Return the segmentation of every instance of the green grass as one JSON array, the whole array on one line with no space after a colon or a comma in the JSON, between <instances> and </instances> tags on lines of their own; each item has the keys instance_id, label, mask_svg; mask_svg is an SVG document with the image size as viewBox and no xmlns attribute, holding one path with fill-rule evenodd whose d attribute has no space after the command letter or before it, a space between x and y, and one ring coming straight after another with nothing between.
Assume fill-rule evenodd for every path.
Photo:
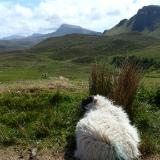
<instances>
[{"instance_id":1,"label":"green grass","mask_svg":"<svg viewBox=\"0 0 160 160\"><path fill-rule=\"evenodd\" d=\"M31 80L32 79L41 79L41 75L44 73L48 73L48 77L53 77L64 76L71 79L86 79L87 75L89 71L89 65L86 64L82 66L81 64L76 63L72 63L69 61L59 61L51 59L47 56L49 55L44 53L42 54L35 55L29 54L17 54L13 56L12 54L2 55L1 55L0 59L2 63L0 65L0 82L11 81Z\"/></svg>"},{"instance_id":2,"label":"green grass","mask_svg":"<svg viewBox=\"0 0 160 160\"><path fill-rule=\"evenodd\" d=\"M56 38L51 38L46 40L29 50L18 52L20 51L14 51L10 53L0 53L0 82L32 80L40 80L43 73L48 73L48 77L54 77L63 76L68 78L72 80L81 80L88 81L89 73L91 68L91 64L96 61L104 61L109 69L113 69L115 67L110 64L114 56L121 55L127 56L130 55L134 55L139 57L143 57L152 58L159 62L160 58L160 44L159 40L136 33L128 33L110 37L102 36L93 36L77 35L73 35ZM156 77L152 78L146 76L146 79L148 79L149 85L153 79L153 86L155 82L160 80ZM147 84L147 80L145 83Z\"/></svg>"},{"instance_id":3,"label":"green grass","mask_svg":"<svg viewBox=\"0 0 160 160\"><path fill-rule=\"evenodd\" d=\"M21 52L3 53L0 54L0 133L0 145L3 146L18 145L23 146L37 145L42 148L52 148L54 151L65 150L67 145L69 150L74 146L75 140L75 126L78 120L82 117L83 113L79 106L79 104L82 98L88 96L88 80L92 63L98 61L100 64L105 62L108 70L112 71L115 69L111 62L113 57L121 55L125 56L132 55L140 57L152 58L157 61L160 61L160 42L154 38L149 38L140 34L130 34L108 37L84 36L75 36L75 35L58 38L50 38L32 49ZM137 105L139 106L137 112L135 123L141 132L142 142L142 151L147 154L160 151L157 147L160 143L159 127L160 121L159 117L160 115L159 111L154 110L154 105L147 103L148 98L142 101L138 99ZM160 71L152 68L145 72L145 73L141 83L147 89L155 90L156 88L160 87ZM69 87L65 90L60 89L60 93L54 90L48 90L48 84L55 83L58 76L63 76L69 79L74 85L73 89ZM48 73L48 79L42 79L42 74Z\"/></svg>"},{"instance_id":4,"label":"green grass","mask_svg":"<svg viewBox=\"0 0 160 160\"><path fill-rule=\"evenodd\" d=\"M88 95L88 90L71 89L63 90L65 89L54 90L54 91L45 90L23 91L21 90L17 91L5 92L0 94L0 147L16 146L20 146L27 147L35 145L39 148L43 149L48 148L52 148L52 151L62 151L75 149L75 127L78 121L84 114L79 105L82 99ZM147 94L150 93L154 93L152 87L151 91L141 90L139 91L137 101L134 105L138 105L136 114L134 118L134 122L138 128L140 132L142 140L141 147L143 154L159 153L160 149L158 147L160 143L159 126L160 118L160 113L154 105L148 104L151 102L146 101L146 97L149 101L150 97L154 98L154 94Z\"/></svg>"},{"instance_id":5,"label":"green grass","mask_svg":"<svg viewBox=\"0 0 160 160\"><path fill-rule=\"evenodd\" d=\"M148 58L150 58L160 61L160 44L158 45L154 45L146 48L140 51L134 52L131 53L134 54L136 56Z\"/></svg>"},{"instance_id":6,"label":"green grass","mask_svg":"<svg viewBox=\"0 0 160 160\"><path fill-rule=\"evenodd\" d=\"M82 115L82 111L79 107L80 100L87 94L82 92L73 91L68 92L60 90L60 93L56 92L43 91L39 92L29 93L16 93L14 92L10 93L0 94L0 143L2 146L15 145L28 145L39 144L38 146L43 148L47 147L51 147L55 150L59 150L64 149L65 145L67 145L68 141L68 137L74 137L75 126L77 122Z\"/></svg>"}]
</instances>

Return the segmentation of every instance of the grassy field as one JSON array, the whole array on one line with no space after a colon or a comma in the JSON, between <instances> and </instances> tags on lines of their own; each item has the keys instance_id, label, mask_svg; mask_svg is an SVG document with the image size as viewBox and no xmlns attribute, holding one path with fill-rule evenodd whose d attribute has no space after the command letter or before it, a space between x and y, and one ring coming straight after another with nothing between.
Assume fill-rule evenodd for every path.
<instances>
[{"instance_id":1,"label":"grassy field","mask_svg":"<svg viewBox=\"0 0 160 160\"><path fill-rule=\"evenodd\" d=\"M109 69L113 69L115 67L110 64L113 58L120 55L125 56L134 55L141 58L152 58L158 62L160 62L160 41L155 38L148 37L138 33L129 33L110 37L102 36L93 36L77 35L73 35L55 38L51 38L46 40L29 50L19 51L14 51L6 53L0 53L0 82L17 81L30 80L36 79L38 80L42 78L42 74L47 73L48 77L54 77L63 76L68 78L72 80L86 80L87 82L91 64L96 62L96 61L105 63ZM158 81L159 79L155 77L155 81ZM156 75L159 75L158 70Z\"/></svg>"},{"instance_id":2,"label":"grassy field","mask_svg":"<svg viewBox=\"0 0 160 160\"><path fill-rule=\"evenodd\" d=\"M88 88L87 84L75 82L71 82L67 80L60 81L59 79L55 79L51 80L44 80L36 81L38 80L30 81L27 85L27 82L23 82L16 84L8 83L5 89L0 91L0 148L3 156L3 150L8 150L9 154L13 152L19 155L28 153L25 151L36 147L38 150L38 154L46 150L45 155L51 154L50 151L53 153L58 153L59 157L63 152L63 158L66 154L70 157L68 160L73 156L73 152L75 148L75 126L77 122L84 114L79 105L82 99L88 95ZM155 89L151 88L152 89L141 89L138 93L138 111L135 118L135 123L139 130L141 135L142 140L141 144L143 153L143 155L149 155L156 154L160 152L159 144L160 144L159 126L160 118L159 120L160 114L158 108L154 105ZM57 80L57 84L51 87L47 85L56 81ZM15 146L16 150L12 148L11 146ZM3 83L0 88L4 87ZM63 83L67 81L67 84Z\"/></svg>"},{"instance_id":3,"label":"grassy field","mask_svg":"<svg viewBox=\"0 0 160 160\"><path fill-rule=\"evenodd\" d=\"M0 112L1 116L0 121L0 129L1 127L0 139L1 145L22 144L24 145L35 144L38 142L39 146L52 147L56 150L57 149L63 149L67 142L67 138L74 135L74 131L76 123L81 116L82 115L81 111L78 106L81 100L85 95L84 93L76 92L67 92L63 91L63 93L37 91L34 93L17 93L11 92L13 93L0 94L0 100L1 110Z\"/></svg>"},{"instance_id":4,"label":"grassy field","mask_svg":"<svg viewBox=\"0 0 160 160\"><path fill-rule=\"evenodd\" d=\"M20 152L26 152L26 148L31 149L35 146L39 150L45 149L49 148L47 153L52 149L52 153L61 152L69 152L75 148L75 139L74 135L75 131L75 126L80 117L82 117L83 113L81 109L79 108L79 104L82 98L88 93L67 88L67 90L61 89L60 92L55 90L50 91L44 90L46 91L37 90L32 92L28 91L23 91L6 93L0 94L0 140L0 144L1 152L3 152L2 148L6 147L5 150L10 146L16 146L16 148L23 148ZM7 154L10 154L13 149L9 149ZM7 155L1 155L5 159ZM13 150L16 154L17 151ZM22 154L18 152L18 155Z\"/></svg>"},{"instance_id":5,"label":"grassy field","mask_svg":"<svg viewBox=\"0 0 160 160\"><path fill-rule=\"evenodd\" d=\"M159 63L160 61L160 41L154 38L149 39L141 34L123 34L125 35L111 37L79 36L75 35L56 38L46 40L30 50L9 52L5 53L0 53L0 148L6 147L4 150L10 146L22 146L26 149L35 146L40 150L45 148L50 149L54 152L61 152L66 153L74 150L75 146L75 138L74 136L75 126L78 120L82 117L83 113L79 106L80 101L89 94L88 87L88 81L92 64L96 62L101 64L105 62L106 68L110 71L119 70L111 63L114 57L119 56L123 56L125 57L133 55L141 59L145 58L152 59ZM145 71L143 75L144 77L141 81L141 86L136 99L135 102L138 101L138 106L139 106L135 123L139 129L143 139L142 143L143 147L142 150L145 155L153 154L159 154L160 137L159 133L160 115L159 110L155 104L155 99L156 95L159 95L157 90L160 86L160 69L152 67Z\"/></svg>"}]
</instances>

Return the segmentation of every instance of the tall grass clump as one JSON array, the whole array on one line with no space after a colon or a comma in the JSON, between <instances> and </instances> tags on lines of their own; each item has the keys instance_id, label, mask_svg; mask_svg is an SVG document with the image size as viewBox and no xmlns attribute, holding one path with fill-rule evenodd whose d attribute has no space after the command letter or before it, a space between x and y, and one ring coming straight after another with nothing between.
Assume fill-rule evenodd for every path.
<instances>
[{"instance_id":1,"label":"tall grass clump","mask_svg":"<svg viewBox=\"0 0 160 160\"><path fill-rule=\"evenodd\" d=\"M155 90L151 91L146 90L139 85L143 74L141 67L137 64L126 61L119 70L111 73L107 70L103 64L102 65L96 64L92 66L91 75L89 81L89 94L91 95L100 94L105 96L112 100L114 104L122 106L127 113L132 123L138 127L141 138L140 150L143 155L153 154L160 151L160 147L159 146L160 142L159 135L160 123L159 100L160 94L159 88Z\"/></svg>"},{"instance_id":2,"label":"tall grass clump","mask_svg":"<svg viewBox=\"0 0 160 160\"><path fill-rule=\"evenodd\" d=\"M113 93L112 97L111 97L116 104L123 106L125 110L128 114L132 121L133 119L134 109L133 105L134 107L133 103L139 87L141 77L141 73L142 73L140 68L138 64L133 63L129 63L128 62L124 63L120 71L119 72L118 76L114 84Z\"/></svg>"},{"instance_id":3,"label":"tall grass clump","mask_svg":"<svg viewBox=\"0 0 160 160\"><path fill-rule=\"evenodd\" d=\"M97 64L93 65L92 68L91 75L89 81L89 92L91 95L100 94L105 96L111 99L115 104L123 106L125 110L128 114L131 120L133 119L133 111L134 113L133 102L135 97L139 86L141 74L140 69L138 65L133 63L129 63L126 61L120 70L114 73L109 72L106 68L105 65L101 65Z\"/></svg>"},{"instance_id":4,"label":"tall grass clump","mask_svg":"<svg viewBox=\"0 0 160 160\"><path fill-rule=\"evenodd\" d=\"M89 80L89 93L93 95L98 94L104 95L105 96L110 97L112 93L111 93L113 90L113 82L115 82L111 79L114 78L112 74L107 70L106 69L104 64L102 65L94 64L92 67L91 76Z\"/></svg>"}]
</instances>

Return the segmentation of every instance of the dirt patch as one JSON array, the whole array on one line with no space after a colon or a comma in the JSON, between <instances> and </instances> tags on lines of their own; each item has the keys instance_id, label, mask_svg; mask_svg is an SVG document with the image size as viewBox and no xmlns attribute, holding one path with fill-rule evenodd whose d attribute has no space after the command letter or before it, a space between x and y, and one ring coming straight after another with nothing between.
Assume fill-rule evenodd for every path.
<instances>
[{"instance_id":1,"label":"dirt patch","mask_svg":"<svg viewBox=\"0 0 160 160\"><path fill-rule=\"evenodd\" d=\"M34 150L32 149L13 148L9 147L10 148L1 148L0 151L0 160L76 160L71 156L66 156L65 153L61 152L54 152L51 150L41 150L39 151L38 149L36 153L32 155L31 152ZM160 160L160 155L152 155L152 156L141 158L138 160Z\"/></svg>"},{"instance_id":2,"label":"dirt patch","mask_svg":"<svg viewBox=\"0 0 160 160\"><path fill-rule=\"evenodd\" d=\"M37 153L32 153L34 149L26 149L14 148L8 147L10 148L1 148L0 151L0 160L74 160L74 158L72 157L66 157L65 153L61 152L54 152L51 150L39 150L35 152Z\"/></svg>"},{"instance_id":3,"label":"dirt patch","mask_svg":"<svg viewBox=\"0 0 160 160\"><path fill-rule=\"evenodd\" d=\"M139 160L160 160L160 155L156 154L158 155L147 156L149 157L144 157L141 159Z\"/></svg>"}]
</instances>

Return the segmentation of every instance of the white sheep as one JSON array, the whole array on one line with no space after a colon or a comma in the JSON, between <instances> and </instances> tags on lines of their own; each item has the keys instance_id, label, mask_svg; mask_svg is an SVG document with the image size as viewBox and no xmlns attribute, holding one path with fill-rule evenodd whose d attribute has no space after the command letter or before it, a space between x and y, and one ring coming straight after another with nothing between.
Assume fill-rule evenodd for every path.
<instances>
[{"instance_id":1,"label":"white sheep","mask_svg":"<svg viewBox=\"0 0 160 160\"><path fill-rule=\"evenodd\" d=\"M85 115L78 123L76 127L76 135L77 149L75 152L75 157L81 160L129 160L133 159L138 158L139 154L138 146L140 141L138 133L136 128L130 124L129 118L128 118L127 114L123 111L122 107L113 105L111 101L104 97L99 95L93 96L82 101L81 106L87 111Z\"/></svg>"}]
</instances>

